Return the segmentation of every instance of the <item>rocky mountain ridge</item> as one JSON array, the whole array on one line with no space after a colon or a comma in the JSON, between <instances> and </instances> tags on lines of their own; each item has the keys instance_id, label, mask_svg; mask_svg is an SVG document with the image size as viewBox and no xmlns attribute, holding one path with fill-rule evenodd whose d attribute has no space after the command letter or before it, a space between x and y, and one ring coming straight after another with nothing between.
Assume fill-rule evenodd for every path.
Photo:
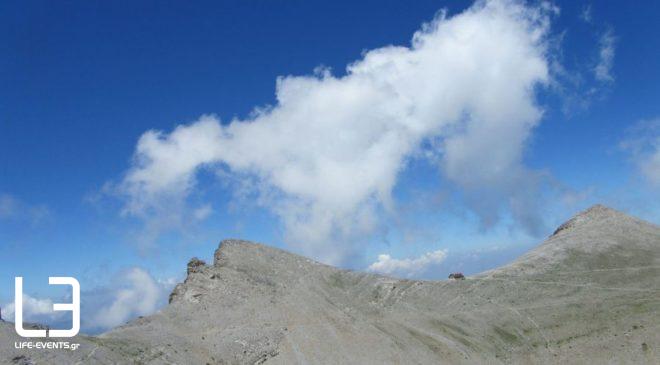
<instances>
[{"instance_id":1,"label":"rocky mountain ridge","mask_svg":"<svg viewBox=\"0 0 660 365\"><path fill-rule=\"evenodd\" d=\"M235 364L327 364L352 363L376 364L575 363L660 363L660 227L602 206L595 206L568 221L543 243L509 265L458 281L423 281L399 279L367 273L342 270L268 246L239 240L224 240L209 265L195 258L188 263L187 278L172 291L169 305L154 315L138 319L97 337L78 336L81 347L77 352L48 354L66 363ZM0 361L10 364L17 355L35 363L45 363L44 354L1 348ZM0 340L11 340L13 331L0 326Z\"/></svg>"}]
</instances>

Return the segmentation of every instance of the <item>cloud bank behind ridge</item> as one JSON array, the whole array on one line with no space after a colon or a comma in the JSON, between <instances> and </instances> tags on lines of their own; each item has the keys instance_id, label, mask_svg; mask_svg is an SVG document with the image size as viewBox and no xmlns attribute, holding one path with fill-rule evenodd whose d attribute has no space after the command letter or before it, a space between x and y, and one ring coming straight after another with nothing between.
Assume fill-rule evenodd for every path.
<instances>
[{"instance_id":1,"label":"cloud bank behind ridge","mask_svg":"<svg viewBox=\"0 0 660 365\"><path fill-rule=\"evenodd\" d=\"M149 225L161 218L171 222L181 218L172 213L210 211L211 207L188 207L187 199L196 187L198 173L202 170L218 171L218 176L240 176L260 198L261 203L281 219L289 247L328 263L340 263L356 249L348 243L353 238L371 233L378 224L378 217L395 209L392 192L409 159L420 155L431 156L446 178L462 190L470 207L486 226L496 223L502 209L508 209L515 220L532 232L541 218L534 213L537 173L526 168L522 161L526 143L543 114L535 101L535 88L549 82L546 39L554 9L546 4L529 6L517 1L480 1L462 13L449 17L441 13L414 34L410 46L388 46L365 52L361 58L348 65L344 75L336 76L325 68L305 76L283 76L276 80L276 104L255 109L249 118L221 122L217 116L205 115L195 122L180 125L169 133L152 130L145 132L138 141L132 165L122 180L111 187L124 199L123 214L144 219Z\"/></svg>"},{"instance_id":2,"label":"cloud bank behind ridge","mask_svg":"<svg viewBox=\"0 0 660 365\"><path fill-rule=\"evenodd\" d=\"M374 272L389 275L396 275L406 277L412 277L417 274L426 270L433 266L442 263L446 258L447 254L446 250L438 250L436 251L428 252L418 257L401 259L392 258L389 254L380 254L377 259L377 261L368 266L367 270Z\"/></svg>"}]
</instances>

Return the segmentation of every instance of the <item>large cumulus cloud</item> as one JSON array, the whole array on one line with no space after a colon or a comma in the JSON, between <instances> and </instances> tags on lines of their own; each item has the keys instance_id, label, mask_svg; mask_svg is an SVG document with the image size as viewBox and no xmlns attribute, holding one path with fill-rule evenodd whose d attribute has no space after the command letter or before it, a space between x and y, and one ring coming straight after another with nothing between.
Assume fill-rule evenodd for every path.
<instances>
[{"instance_id":1,"label":"large cumulus cloud","mask_svg":"<svg viewBox=\"0 0 660 365\"><path fill-rule=\"evenodd\" d=\"M553 8L545 3L532 7L516 0L478 1L462 13L449 17L441 13L415 33L409 46L389 46L367 51L338 76L324 68L305 76L284 76L276 79L276 104L255 109L249 118L221 122L217 116L205 115L196 121L178 126L172 132L148 131L139 138L133 164L124 177L114 188L125 200L124 213L150 222L163 218L173 222L172 211L185 211L186 199L196 187L198 173L204 169L223 172L219 176L240 176L260 197L263 204L281 219L287 241L291 247L329 263L339 263L352 252L351 238L371 232L377 224L378 216L393 209L392 191L408 160L424 149L442 171L443 176L465 192L469 206L479 215L486 226L496 221L503 208L511 209L516 220L533 230L539 218L533 213L537 174L523 166L523 151L532 131L539 122L542 112L535 102L535 88L549 81L546 40Z\"/></svg>"}]
</instances>

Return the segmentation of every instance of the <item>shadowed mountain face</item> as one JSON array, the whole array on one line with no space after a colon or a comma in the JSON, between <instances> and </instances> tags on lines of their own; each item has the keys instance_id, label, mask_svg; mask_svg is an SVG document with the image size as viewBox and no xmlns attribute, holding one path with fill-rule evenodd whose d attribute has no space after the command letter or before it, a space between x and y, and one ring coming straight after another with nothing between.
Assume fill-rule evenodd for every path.
<instances>
[{"instance_id":1,"label":"shadowed mountain face","mask_svg":"<svg viewBox=\"0 0 660 365\"><path fill-rule=\"evenodd\" d=\"M77 352L49 351L32 352L13 349L13 342L19 340L10 324L0 324L0 360L7 364L30 360L36 363L149 363L206 364L375 363L427 364L448 363L660 363L660 227L602 206L595 206L566 222L546 241L511 264L464 280L433 282L395 279L371 274L341 270L277 249L245 241L227 240L222 242L211 266L193 258L189 264L187 277L171 294L170 305L154 315L137 320L97 337L78 336L74 341L83 344Z\"/></svg>"}]
</instances>

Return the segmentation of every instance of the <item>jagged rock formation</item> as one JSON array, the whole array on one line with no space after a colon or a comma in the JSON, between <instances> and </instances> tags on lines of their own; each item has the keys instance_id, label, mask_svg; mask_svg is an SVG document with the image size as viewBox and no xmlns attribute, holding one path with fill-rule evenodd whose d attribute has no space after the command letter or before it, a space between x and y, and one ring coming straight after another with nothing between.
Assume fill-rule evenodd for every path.
<instances>
[{"instance_id":1,"label":"jagged rock formation","mask_svg":"<svg viewBox=\"0 0 660 365\"><path fill-rule=\"evenodd\" d=\"M222 242L211 266L196 258L189 262L187 278L173 290L168 307L152 316L141 318L98 337L78 336L83 348L73 353L56 352L58 363L83 363L272 364L309 363L328 364L347 363L372 364L505 363L660 363L660 227L602 206L596 206L567 221L544 243L507 266L459 281L413 281L336 269L281 250L245 241L227 240ZM26 356L36 363L45 360L44 354L2 348L0 360L10 363L17 356ZM10 344L13 331L0 326L0 342Z\"/></svg>"}]
</instances>

